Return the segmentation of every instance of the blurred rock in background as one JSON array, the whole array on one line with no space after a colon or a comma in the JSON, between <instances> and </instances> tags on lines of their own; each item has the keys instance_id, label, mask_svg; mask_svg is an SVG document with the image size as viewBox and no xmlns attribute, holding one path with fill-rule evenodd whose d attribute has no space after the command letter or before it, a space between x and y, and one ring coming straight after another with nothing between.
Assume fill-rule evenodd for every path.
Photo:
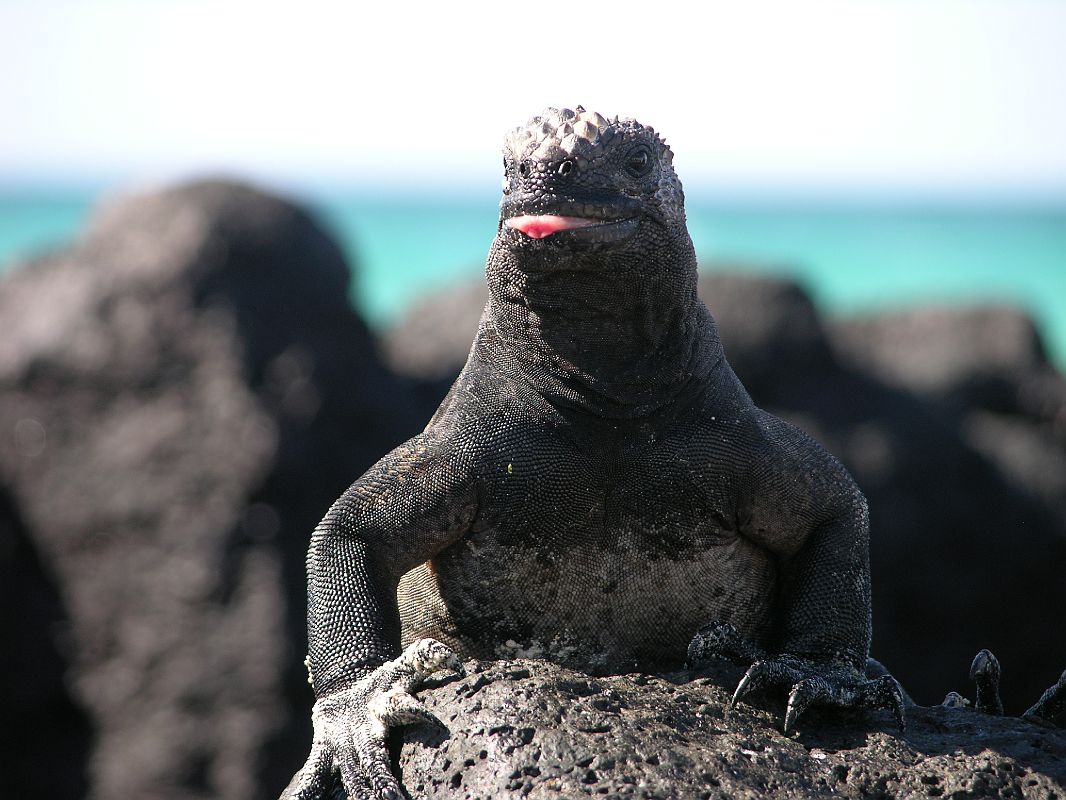
<instances>
[{"instance_id":1,"label":"blurred rock in background","mask_svg":"<svg viewBox=\"0 0 1066 800\"><path fill-rule=\"evenodd\" d=\"M12 597L4 622L17 644L1 713L8 718L68 719L68 741L24 739L26 765L68 753L48 797L80 796L83 777L93 798L239 798L276 796L308 751L311 692L305 683L304 556L309 534L334 499L376 459L423 426L465 360L487 294L479 282L453 288L425 298L379 341L389 366L376 357L378 344L349 305L349 269L334 244L301 209L247 187L225 182L204 182L127 197L102 209L79 241L66 250L24 265L0 281L0 478L10 486L13 509L0 565L25 583L0 583ZM936 311L827 324L795 283L708 271L699 290L719 321L728 356L758 403L809 430L845 461L871 500L873 527L875 650L920 702L937 703L948 689L966 690L969 661L982 646L992 648L1004 666L1004 700L1015 714L1033 702L1066 666L1061 627L1066 587L1066 380L1047 363L1028 318L1010 310ZM38 672L20 691L18 673Z\"/></svg>"},{"instance_id":2,"label":"blurred rock in background","mask_svg":"<svg viewBox=\"0 0 1066 800\"><path fill-rule=\"evenodd\" d=\"M310 739L310 691L306 684L304 555L310 532L332 502L368 465L419 428L408 390L377 361L373 339L349 306L349 270L335 245L301 210L241 185L208 182L127 197L100 210L81 240L68 249L20 267L0 282L0 465L69 613L73 693L95 728L89 770L93 797L240 798L276 796L303 758Z\"/></svg>"}]
</instances>

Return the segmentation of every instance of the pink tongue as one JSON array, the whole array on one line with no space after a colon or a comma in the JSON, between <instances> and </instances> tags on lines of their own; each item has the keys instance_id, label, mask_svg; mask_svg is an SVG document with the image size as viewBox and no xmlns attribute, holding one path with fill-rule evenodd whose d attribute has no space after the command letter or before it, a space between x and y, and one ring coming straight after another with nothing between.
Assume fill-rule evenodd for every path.
<instances>
[{"instance_id":1,"label":"pink tongue","mask_svg":"<svg viewBox=\"0 0 1066 800\"><path fill-rule=\"evenodd\" d=\"M532 238L537 239L544 238L560 231L585 227L596 224L596 220L586 218L551 215L525 215L508 219L504 222L508 227L515 229Z\"/></svg>"}]
</instances>

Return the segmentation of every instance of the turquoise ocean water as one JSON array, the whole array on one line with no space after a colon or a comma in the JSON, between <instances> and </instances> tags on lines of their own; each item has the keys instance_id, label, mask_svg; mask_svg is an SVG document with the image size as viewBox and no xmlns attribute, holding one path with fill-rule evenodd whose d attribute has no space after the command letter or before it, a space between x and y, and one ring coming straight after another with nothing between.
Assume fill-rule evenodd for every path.
<instances>
[{"instance_id":1,"label":"turquoise ocean water","mask_svg":"<svg viewBox=\"0 0 1066 800\"><path fill-rule=\"evenodd\" d=\"M726 261L748 270L798 277L826 312L847 314L902 308L925 303L1010 303L1027 309L1037 320L1053 358L1066 368L1066 203L998 206L956 203L818 202L762 203L688 199L689 228L702 263ZM307 193L302 198L337 237L357 269L352 299L374 326L386 325L418 296L453 281L478 277L495 230L497 211L494 197L380 197L333 190ZM96 196L89 191L0 190L0 271L18 259L71 239L85 220Z\"/></svg>"}]
</instances>

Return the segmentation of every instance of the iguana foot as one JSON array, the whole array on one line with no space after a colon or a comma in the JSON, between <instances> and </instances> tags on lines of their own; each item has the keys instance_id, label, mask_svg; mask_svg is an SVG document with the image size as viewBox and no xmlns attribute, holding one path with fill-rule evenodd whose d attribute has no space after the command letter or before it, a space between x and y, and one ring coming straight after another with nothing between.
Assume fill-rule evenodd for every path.
<instances>
[{"instance_id":1,"label":"iguana foot","mask_svg":"<svg viewBox=\"0 0 1066 800\"><path fill-rule=\"evenodd\" d=\"M1024 718L1039 724L1055 727L1066 728L1066 671L1064 671L1057 682L1047 690L1043 694L1037 702L1023 714Z\"/></svg>"},{"instance_id":2,"label":"iguana foot","mask_svg":"<svg viewBox=\"0 0 1066 800\"><path fill-rule=\"evenodd\" d=\"M409 645L399 657L382 665L351 687L320 697L313 707L314 737L310 756L282 795L283 800L323 800L334 782L334 770L339 770L345 791L352 798L383 800L400 800L405 796L392 772L385 740L389 728L412 723L441 723L411 693L425 678L442 669L449 669L461 675L466 673L452 649L432 639L420 639Z\"/></svg>"},{"instance_id":3,"label":"iguana foot","mask_svg":"<svg viewBox=\"0 0 1066 800\"><path fill-rule=\"evenodd\" d=\"M812 705L831 705L848 708L891 709L901 731L905 730L904 694L898 682L889 674L870 679L851 666L829 661L820 661L787 654L769 655L756 646L746 641L731 624L713 623L699 630L688 647L688 664L692 666L717 658L750 665L737 687L727 709L729 714L741 699L752 692L768 688L789 689L789 695L783 729L788 732L802 713Z\"/></svg>"},{"instance_id":4,"label":"iguana foot","mask_svg":"<svg viewBox=\"0 0 1066 800\"><path fill-rule=\"evenodd\" d=\"M871 680L850 666L831 662L820 662L805 658L784 654L757 661L751 665L739 684L730 703L730 711L747 694L765 688L784 688L790 690L783 729L787 733L801 714L812 705L831 705L848 708L879 709L892 709L900 731L905 730L904 697L898 682L892 676L884 676Z\"/></svg>"}]
</instances>

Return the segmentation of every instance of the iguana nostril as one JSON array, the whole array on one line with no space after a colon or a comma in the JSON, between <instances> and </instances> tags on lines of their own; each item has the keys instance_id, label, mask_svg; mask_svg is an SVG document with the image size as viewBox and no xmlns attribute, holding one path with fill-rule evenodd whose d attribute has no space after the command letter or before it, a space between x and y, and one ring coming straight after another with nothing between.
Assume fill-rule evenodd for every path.
<instances>
[{"instance_id":1,"label":"iguana nostril","mask_svg":"<svg viewBox=\"0 0 1066 800\"><path fill-rule=\"evenodd\" d=\"M559 166L557 171L560 176L565 176L569 175L572 171L574 167L574 162L568 159L563 161Z\"/></svg>"}]
</instances>

